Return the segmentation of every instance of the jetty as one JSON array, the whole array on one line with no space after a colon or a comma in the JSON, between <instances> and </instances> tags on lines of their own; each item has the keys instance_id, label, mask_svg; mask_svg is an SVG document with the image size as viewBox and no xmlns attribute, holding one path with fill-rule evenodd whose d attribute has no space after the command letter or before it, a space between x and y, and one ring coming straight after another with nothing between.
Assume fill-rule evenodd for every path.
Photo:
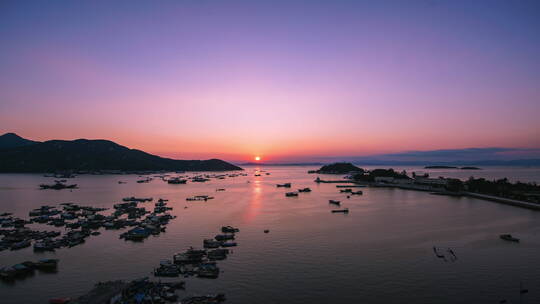
<instances>
[{"instance_id":1,"label":"jetty","mask_svg":"<svg viewBox=\"0 0 540 304\"><path fill-rule=\"evenodd\" d=\"M468 192L464 192L463 194L470 197L486 200L492 201L509 205L511 205L534 210L540 210L540 204L511 199L500 197L487 195L483 194Z\"/></svg>"},{"instance_id":2,"label":"jetty","mask_svg":"<svg viewBox=\"0 0 540 304\"><path fill-rule=\"evenodd\" d=\"M319 183L348 183L355 184L356 182L352 180L323 180L318 177L314 181L314 182Z\"/></svg>"}]
</instances>

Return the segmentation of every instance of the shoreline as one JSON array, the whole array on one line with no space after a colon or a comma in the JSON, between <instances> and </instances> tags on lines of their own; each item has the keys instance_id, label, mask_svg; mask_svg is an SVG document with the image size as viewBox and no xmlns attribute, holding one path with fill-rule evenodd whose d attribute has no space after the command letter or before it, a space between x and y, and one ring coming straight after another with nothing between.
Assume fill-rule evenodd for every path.
<instances>
[{"instance_id":1,"label":"shoreline","mask_svg":"<svg viewBox=\"0 0 540 304\"><path fill-rule=\"evenodd\" d=\"M373 187L380 187L397 188L405 190L422 191L437 195L454 196L461 196L470 197L483 200L495 202L518 207L525 208L532 210L540 210L540 204L517 200L501 197L477 193L471 192L452 192L435 188L429 186L415 185L399 185L376 183L357 183L360 184L364 184Z\"/></svg>"}]
</instances>

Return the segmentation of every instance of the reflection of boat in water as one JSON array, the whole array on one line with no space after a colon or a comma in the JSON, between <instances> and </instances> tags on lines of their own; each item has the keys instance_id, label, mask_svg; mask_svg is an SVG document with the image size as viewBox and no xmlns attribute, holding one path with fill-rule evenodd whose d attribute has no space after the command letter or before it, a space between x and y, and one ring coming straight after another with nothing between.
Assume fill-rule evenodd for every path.
<instances>
[{"instance_id":1,"label":"reflection of boat in water","mask_svg":"<svg viewBox=\"0 0 540 304\"><path fill-rule=\"evenodd\" d=\"M503 234L499 236L501 237L500 238L504 240L515 242L520 242L520 239L514 237L510 234Z\"/></svg>"}]
</instances>

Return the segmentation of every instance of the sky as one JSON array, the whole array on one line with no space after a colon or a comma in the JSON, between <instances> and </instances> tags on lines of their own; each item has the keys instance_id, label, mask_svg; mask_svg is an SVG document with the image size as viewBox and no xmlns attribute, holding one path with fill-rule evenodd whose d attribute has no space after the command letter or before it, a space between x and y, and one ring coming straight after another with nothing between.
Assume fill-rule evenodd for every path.
<instances>
[{"instance_id":1,"label":"sky","mask_svg":"<svg viewBox=\"0 0 540 304\"><path fill-rule=\"evenodd\" d=\"M37 140L86 138L112 140L123 145L168 157L190 159L219 158L232 161L249 161L259 155L262 161L307 161L324 157L363 156L443 149L498 148L527 151L540 149L540 1L294 1L60 1L0 1L0 132L14 132L26 138Z\"/></svg>"}]
</instances>

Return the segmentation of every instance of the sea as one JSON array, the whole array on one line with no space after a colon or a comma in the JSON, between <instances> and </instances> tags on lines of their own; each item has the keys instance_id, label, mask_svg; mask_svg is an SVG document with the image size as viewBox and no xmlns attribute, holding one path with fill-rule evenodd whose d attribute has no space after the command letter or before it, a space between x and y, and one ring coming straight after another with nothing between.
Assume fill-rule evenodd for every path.
<instances>
[{"instance_id":1,"label":"sea","mask_svg":"<svg viewBox=\"0 0 540 304\"><path fill-rule=\"evenodd\" d=\"M244 172L248 175L209 180L203 183L169 184L158 177L147 183L136 183L143 177L136 175L79 175L66 181L79 185L75 190L39 190L39 184L53 182L54 178L36 174L0 174L0 213L10 212L19 217L28 218L28 212L43 205L55 205L70 202L88 206L111 208L103 214L112 213L112 206L126 197L152 197L154 202L139 204L150 210L159 198L168 199L174 216L165 232L140 242L125 241L118 236L127 230L100 230L101 235L89 237L84 244L47 253L34 253L32 247L14 251L7 250L0 252L0 267L47 258L60 259L57 273L41 273L10 283L0 281L0 304L47 303L50 298L79 296L87 292L98 282L114 280L132 280L144 277L154 280L153 271L159 263L192 246L202 248L203 239L214 237L223 225L231 225L240 228L235 238L238 244L226 260L217 262L221 272L217 279L187 278L160 279L164 281L186 281L186 289L178 292L180 298L202 294L225 293L228 303L427 303L442 304L468 303L540 303L540 212L472 198L431 195L426 192L386 188L355 188L364 194L347 197L335 184L318 184L313 181L318 175L323 179L339 179L343 176L308 174L309 166L248 166ZM471 171L454 169L425 169L418 167L403 167L395 170L466 179L472 176L490 179L507 178L512 181L540 182L540 168L489 167ZM331 213L337 207L329 204L328 200L340 200L342 208L349 208L349 214ZM298 197L286 197L284 193L307 187L312 188L310 193L300 193ZM508 233L521 239L520 244L501 240L498 235ZM211 195L214 199L206 201L185 201L193 195ZM43 230L66 230L47 225L31 224L31 228ZM279 183L292 183L291 189L275 187ZM204 173L168 174L172 176ZM433 247L443 257L437 257Z\"/></svg>"}]
</instances>

